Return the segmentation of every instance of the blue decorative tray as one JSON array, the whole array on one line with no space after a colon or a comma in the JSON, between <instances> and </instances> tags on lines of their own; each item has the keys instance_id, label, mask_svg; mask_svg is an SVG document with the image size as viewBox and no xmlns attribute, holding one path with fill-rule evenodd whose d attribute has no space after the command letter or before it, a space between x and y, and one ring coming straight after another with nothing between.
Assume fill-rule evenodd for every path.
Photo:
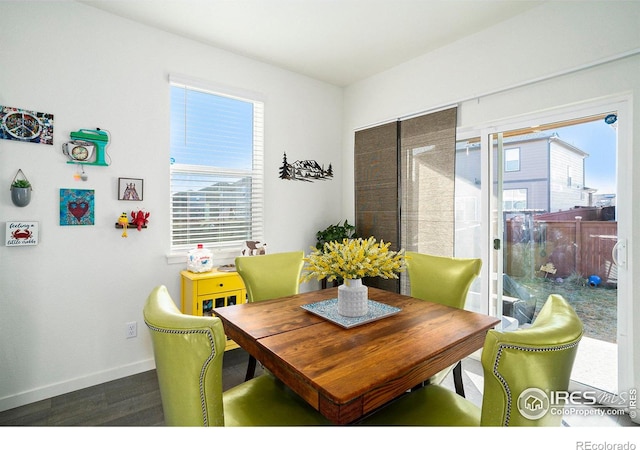
<instances>
[{"instance_id":1,"label":"blue decorative tray","mask_svg":"<svg viewBox=\"0 0 640 450\"><path fill-rule=\"evenodd\" d=\"M401 311L401 309L374 301L368 299L368 311L366 315L358 317L351 317L340 315L337 309L337 298L333 298L327 300L301 305L302 308L309 312L319 316L336 324L345 328L350 328L384 318L395 314Z\"/></svg>"}]
</instances>

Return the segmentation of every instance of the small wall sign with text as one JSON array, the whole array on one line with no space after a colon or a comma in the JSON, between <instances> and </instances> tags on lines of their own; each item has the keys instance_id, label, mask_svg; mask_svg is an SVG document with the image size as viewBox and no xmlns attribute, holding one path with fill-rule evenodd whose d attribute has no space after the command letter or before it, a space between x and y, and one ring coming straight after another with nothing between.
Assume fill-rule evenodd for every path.
<instances>
[{"instance_id":1,"label":"small wall sign with text","mask_svg":"<svg viewBox=\"0 0 640 450\"><path fill-rule=\"evenodd\" d=\"M38 245L38 237L39 227L38 222L26 222L22 221L18 222L6 222L5 246L19 246Z\"/></svg>"}]
</instances>

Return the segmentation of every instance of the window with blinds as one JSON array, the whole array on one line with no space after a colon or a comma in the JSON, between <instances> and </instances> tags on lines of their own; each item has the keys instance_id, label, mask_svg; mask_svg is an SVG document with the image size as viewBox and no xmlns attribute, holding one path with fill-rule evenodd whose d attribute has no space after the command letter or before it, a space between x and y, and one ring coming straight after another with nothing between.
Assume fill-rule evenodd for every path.
<instances>
[{"instance_id":1,"label":"window with blinds","mask_svg":"<svg viewBox=\"0 0 640 450\"><path fill-rule=\"evenodd\" d=\"M171 250L177 252L193 248L197 243L212 248L240 249L246 240L262 240L263 230L263 124L264 104L260 101L230 95L172 80L171 85L170 151L171 217Z\"/></svg>"}]
</instances>

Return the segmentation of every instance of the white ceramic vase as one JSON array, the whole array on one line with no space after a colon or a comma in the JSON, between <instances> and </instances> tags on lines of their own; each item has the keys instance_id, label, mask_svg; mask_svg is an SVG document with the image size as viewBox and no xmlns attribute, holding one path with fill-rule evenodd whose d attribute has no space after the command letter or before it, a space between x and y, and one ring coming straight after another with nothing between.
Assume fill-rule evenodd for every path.
<instances>
[{"instance_id":1,"label":"white ceramic vase","mask_svg":"<svg viewBox=\"0 0 640 450\"><path fill-rule=\"evenodd\" d=\"M368 311L368 290L367 286L363 285L361 279L345 279L343 284L338 287L338 314L350 317L358 317L366 315Z\"/></svg>"}]
</instances>

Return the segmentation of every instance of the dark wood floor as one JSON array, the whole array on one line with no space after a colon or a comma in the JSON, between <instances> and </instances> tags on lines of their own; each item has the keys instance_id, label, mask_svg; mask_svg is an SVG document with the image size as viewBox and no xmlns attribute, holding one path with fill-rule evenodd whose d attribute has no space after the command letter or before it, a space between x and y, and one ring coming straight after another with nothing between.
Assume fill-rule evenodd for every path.
<instances>
[{"instance_id":1,"label":"dark wood floor","mask_svg":"<svg viewBox=\"0 0 640 450\"><path fill-rule=\"evenodd\" d=\"M162 406L155 370L153 370L37 402L0 413L0 426L13 426L17 427L32 426L65 426L69 427L94 426L143 427L164 425ZM226 390L244 381L248 359L248 355L242 348L225 352L223 366L223 389ZM463 362L463 380L466 398L480 407L482 400L482 368L479 361L467 358ZM629 419L628 415L600 417L593 414L585 417L577 416L564 417L563 425L573 427L612 426L638 426ZM453 381L450 374L444 381L443 385L453 390ZM256 375L262 374L262 368L258 364Z\"/></svg>"},{"instance_id":2,"label":"dark wood floor","mask_svg":"<svg viewBox=\"0 0 640 450\"><path fill-rule=\"evenodd\" d=\"M6 411L0 413L0 426L164 426L164 421L161 401L155 369L139 374L58 396ZM244 381L248 358L248 354L241 349L225 352L223 367L223 390L228 389ZM256 370L257 375L262 372L259 366Z\"/></svg>"}]
</instances>

